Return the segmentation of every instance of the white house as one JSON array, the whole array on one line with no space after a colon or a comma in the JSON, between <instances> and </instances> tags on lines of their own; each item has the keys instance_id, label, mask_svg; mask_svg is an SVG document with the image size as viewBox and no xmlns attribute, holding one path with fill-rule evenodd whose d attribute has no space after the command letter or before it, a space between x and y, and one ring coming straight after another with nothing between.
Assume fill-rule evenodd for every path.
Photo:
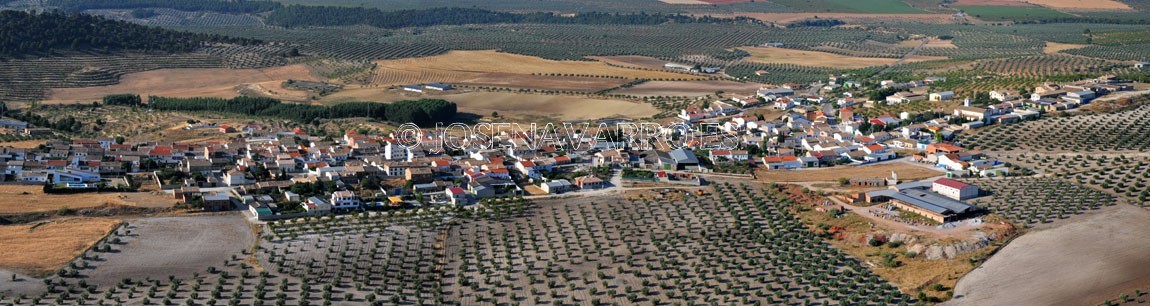
<instances>
[{"instance_id":1,"label":"white house","mask_svg":"<svg viewBox=\"0 0 1150 306\"><path fill-rule=\"evenodd\" d=\"M955 180L947 178L942 178L933 182L932 187L932 191L956 200L964 200L977 197L979 193L978 187Z\"/></svg>"},{"instance_id":2,"label":"white house","mask_svg":"<svg viewBox=\"0 0 1150 306\"><path fill-rule=\"evenodd\" d=\"M457 187L452 187L444 191L446 195L450 200L453 205L465 205L470 204L470 196L464 189Z\"/></svg>"},{"instance_id":3,"label":"white house","mask_svg":"<svg viewBox=\"0 0 1150 306\"><path fill-rule=\"evenodd\" d=\"M929 100L932 101L945 101L952 100L954 97L954 92L952 91L942 91L944 92L933 93L929 95Z\"/></svg>"},{"instance_id":4,"label":"white house","mask_svg":"<svg viewBox=\"0 0 1150 306\"><path fill-rule=\"evenodd\" d=\"M354 193L350 191L335 191L331 196L331 200L330 202L333 208L337 210L349 210L356 209L360 208L361 200L359 196Z\"/></svg>"}]
</instances>

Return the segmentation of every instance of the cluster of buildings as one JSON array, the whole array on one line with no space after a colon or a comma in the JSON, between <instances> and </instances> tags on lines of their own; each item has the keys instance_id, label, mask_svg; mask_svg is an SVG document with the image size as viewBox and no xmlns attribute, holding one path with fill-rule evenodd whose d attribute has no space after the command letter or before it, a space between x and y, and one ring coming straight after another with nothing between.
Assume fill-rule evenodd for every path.
<instances>
[{"instance_id":1,"label":"cluster of buildings","mask_svg":"<svg viewBox=\"0 0 1150 306\"><path fill-rule=\"evenodd\" d=\"M920 181L894 185L886 189L870 192L856 196L856 200L860 200L872 203L888 203L895 208L921 216L940 223L944 223L956 221L981 214L985 210L964 201L981 196L977 186L972 185L948 178L940 178L935 180Z\"/></svg>"}]
</instances>

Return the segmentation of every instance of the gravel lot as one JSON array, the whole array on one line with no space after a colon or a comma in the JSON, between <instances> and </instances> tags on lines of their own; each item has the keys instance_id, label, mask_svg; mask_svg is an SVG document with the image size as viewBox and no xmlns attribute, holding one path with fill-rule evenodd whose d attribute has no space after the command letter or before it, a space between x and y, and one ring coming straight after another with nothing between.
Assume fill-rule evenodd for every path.
<instances>
[{"instance_id":1,"label":"gravel lot","mask_svg":"<svg viewBox=\"0 0 1150 306\"><path fill-rule=\"evenodd\" d=\"M128 228L132 233L122 238L122 244L113 247L114 253L96 253L105 260L92 262L96 268L85 271L90 284L113 285L125 278L138 279L148 277L155 279L165 279L170 275L190 279L195 272L203 273L209 266L222 267L223 263L234 254L238 254L252 243L254 238L248 225L241 214L221 216L171 217L143 219L130 221Z\"/></svg>"}]
</instances>

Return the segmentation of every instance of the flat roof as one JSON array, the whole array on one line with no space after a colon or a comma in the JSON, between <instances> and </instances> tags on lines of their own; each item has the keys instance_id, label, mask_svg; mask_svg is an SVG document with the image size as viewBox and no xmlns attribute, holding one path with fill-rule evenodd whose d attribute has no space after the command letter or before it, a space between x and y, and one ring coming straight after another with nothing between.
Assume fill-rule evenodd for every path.
<instances>
[{"instance_id":1,"label":"flat roof","mask_svg":"<svg viewBox=\"0 0 1150 306\"><path fill-rule=\"evenodd\" d=\"M951 214L963 214L979 210L979 208L970 204L933 193L914 189L901 190L903 191L887 190L876 191L869 194L871 196L884 196L910 204L942 215Z\"/></svg>"}]
</instances>

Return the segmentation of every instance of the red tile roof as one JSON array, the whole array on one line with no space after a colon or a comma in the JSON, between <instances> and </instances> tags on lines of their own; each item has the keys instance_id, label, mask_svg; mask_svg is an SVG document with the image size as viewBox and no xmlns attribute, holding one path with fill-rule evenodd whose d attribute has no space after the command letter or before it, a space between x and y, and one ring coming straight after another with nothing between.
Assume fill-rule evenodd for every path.
<instances>
[{"instance_id":1,"label":"red tile roof","mask_svg":"<svg viewBox=\"0 0 1150 306\"><path fill-rule=\"evenodd\" d=\"M933 182L936 184L953 188L957 189L961 189L970 186L970 185L959 181L947 178L941 178Z\"/></svg>"}]
</instances>

